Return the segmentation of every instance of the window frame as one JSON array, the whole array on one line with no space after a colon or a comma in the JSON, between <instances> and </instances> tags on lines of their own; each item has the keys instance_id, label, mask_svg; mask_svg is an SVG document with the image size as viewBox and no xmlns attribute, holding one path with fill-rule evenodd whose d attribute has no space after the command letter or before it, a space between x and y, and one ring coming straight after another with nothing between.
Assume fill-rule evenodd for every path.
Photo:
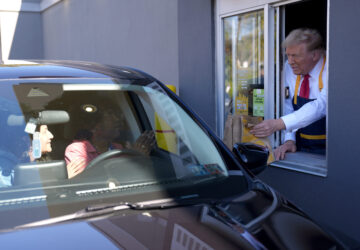
<instances>
[{"instance_id":1,"label":"window frame","mask_svg":"<svg viewBox=\"0 0 360 250\"><path fill-rule=\"evenodd\" d=\"M280 8L294 2L302 2L302 0L291 0L287 1L273 0L265 0L261 3L255 2L234 3L233 1L219 0L216 3L215 33L216 35L216 61L215 65L216 69L215 75L216 87L216 95L215 93L217 111L216 116L216 131L219 137L223 139L225 124L225 92L224 88L225 84L224 38L223 36L224 32L223 25L225 18L250 12L264 10L264 76L265 108L265 119L275 119L280 118L283 110L284 91L283 80L280 62L284 62L285 58L284 53L280 53L281 49L280 41L285 40L285 35L283 31L285 30L284 18L285 12ZM314 167L312 160L314 155L310 154L307 155L295 153L287 160L275 162L271 166L288 169L300 172L326 177L328 171L327 166L328 140L326 140L326 156ZM281 132L279 131L270 137L271 145L277 148L281 143ZM329 47L329 0L327 0L327 15L326 26L327 30L326 43L326 47ZM305 164L300 164L298 160L293 160L298 157L295 155L302 155ZM329 75L329 66L327 62L327 79ZM326 49L326 58L329 58L329 51ZM274 22L276 16L276 27ZM328 114L328 104L327 106L327 116ZM284 56L280 59L281 54ZM328 118L326 122L328 126ZM326 133L329 133L327 128Z\"/></svg>"}]
</instances>

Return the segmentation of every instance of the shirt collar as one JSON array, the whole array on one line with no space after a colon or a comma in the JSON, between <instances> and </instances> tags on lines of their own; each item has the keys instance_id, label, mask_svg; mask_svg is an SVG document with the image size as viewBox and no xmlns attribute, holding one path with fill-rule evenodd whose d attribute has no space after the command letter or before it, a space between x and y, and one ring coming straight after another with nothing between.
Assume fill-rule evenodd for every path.
<instances>
[{"instance_id":1,"label":"shirt collar","mask_svg":"<svg viewBox=\"0 0 360 250\"><path fill-rule=\"evenodd\" d=\"M91 152L89 153L96 152L97 152L96 148L92 145L90 141L86 140L75 140L78 142L83 144L86 150L86 152Z\"/></svg>"},{"instance_id":2,"label":"shirt collar","mask_svg":"<svg viewBox=\"0 0 360 250\"><path fill-rule=\"evenodd\" d=\"M323 59L324 61L324 56L321 56L321 57L318 61L317 63L313 68L308 74L311 76L309 77L315 77L319 75L322 67Z\"/></svg>"}]
</instances>

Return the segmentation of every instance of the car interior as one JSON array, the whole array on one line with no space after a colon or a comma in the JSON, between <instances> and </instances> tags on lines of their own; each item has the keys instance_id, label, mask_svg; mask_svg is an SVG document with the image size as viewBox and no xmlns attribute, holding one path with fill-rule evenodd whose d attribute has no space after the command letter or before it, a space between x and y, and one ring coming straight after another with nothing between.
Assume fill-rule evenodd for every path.
<instances>
[{"instance_id":1,"label":"car interior","mask_svg":"<svg viewBox=\"0 0 360 250\"><path fill-rule=\"evenodd\" d=\"M157 131L156 118L159 114L151 110L151 104L146 106L147 97L145 92L118 90L85 89L81 87L78 89L60 84L20 84L13 86L26 123L30 123L35 120L38 125L46 124L53 135L52 144L52 152L34 162L28 161L17 164L14 170L14 186L18 187L43 185L72 184L79 183L95 185L108 185L109 180L117 185L125 183L134 183L167 180L177 180L192 174L191 168L184 168L184 165L195 164L199 165L199 161L191 152L189 148L191 143L185 141L185 137L181 138L172 130L177 146L176 150L169 150L168 146L160 147L157 141L148 156L129 148L122 150L111 150L99 156L88 165L85 171L71 179L68 178L64 154L66 147L72 143L77 137L91 133L91 127L95 116L109 108L116 110L117 115L120 119L119 135L115 140L122 145L133 145L140 136L146 131Z\"/></svg>"}]
</instances>

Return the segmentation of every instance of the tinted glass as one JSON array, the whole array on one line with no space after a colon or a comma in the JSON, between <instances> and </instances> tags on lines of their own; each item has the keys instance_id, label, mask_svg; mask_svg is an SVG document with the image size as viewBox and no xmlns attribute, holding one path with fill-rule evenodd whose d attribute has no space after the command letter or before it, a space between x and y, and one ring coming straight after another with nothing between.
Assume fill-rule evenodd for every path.
<instances>
[{"instance_id":1,"label":"tinted glass","mask_svg":"<svg viewBox=\"0 0 360 250\"><path fill-rule=\"evenodd\" d=\"M2 228L77 211L87 205L111 200L115 197L123 197L125 202L133 196L140 195L156 190L166 190L168 195L172 195L169 190L185 190L189 187L193 188L200 183L213 183L223 179L228 175L225 164L215 145L201 127L155 83L146 86L132 85L125 79L122 83L110 81L85 83L83 79L77 85L69 80L54 80L50 83L31 80L25 81L8 81L0 83L0 114L1 118L0 165L1 169L0 182L0 217L4 218ZM41 210L36 212L38 216L27 216L19 211L37 208ZM182 194L193 193L195 189L188 191L181 191Z\"/></svg>"},{"instance_id":2,"label":"tinted glass","mask_svg":"<svg viewBox=\"0 0 360 250\"><path fill-rule=\"evenodd\" d=\"M237 15L225 18L223 22L224 28L224 57L225 63L224 67L225 83L225 117L230 113L235 114L248 115L260 117L264 117L264 12L261 10Z\"/></svg>"}]
</instances>

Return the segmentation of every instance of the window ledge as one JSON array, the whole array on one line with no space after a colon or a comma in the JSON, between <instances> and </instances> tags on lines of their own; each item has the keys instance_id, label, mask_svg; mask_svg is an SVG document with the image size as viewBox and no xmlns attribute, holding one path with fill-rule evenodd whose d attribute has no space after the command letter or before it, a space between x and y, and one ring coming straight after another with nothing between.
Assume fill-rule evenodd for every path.
<instances>
[{"instance_id":1,"label":"window ledge","mask_svg":"<svg viewBox=\"0 0 360 250\"><path fill-rule=\"evenodd\" d=\"M302 152L297 152L295 153L287 153L285 159L280 161L276 161L270 164L270 166L282 168L310 174L325 177L327 176L326 157L327 156L321 155Z\"/></svg>"}]
</instances>

